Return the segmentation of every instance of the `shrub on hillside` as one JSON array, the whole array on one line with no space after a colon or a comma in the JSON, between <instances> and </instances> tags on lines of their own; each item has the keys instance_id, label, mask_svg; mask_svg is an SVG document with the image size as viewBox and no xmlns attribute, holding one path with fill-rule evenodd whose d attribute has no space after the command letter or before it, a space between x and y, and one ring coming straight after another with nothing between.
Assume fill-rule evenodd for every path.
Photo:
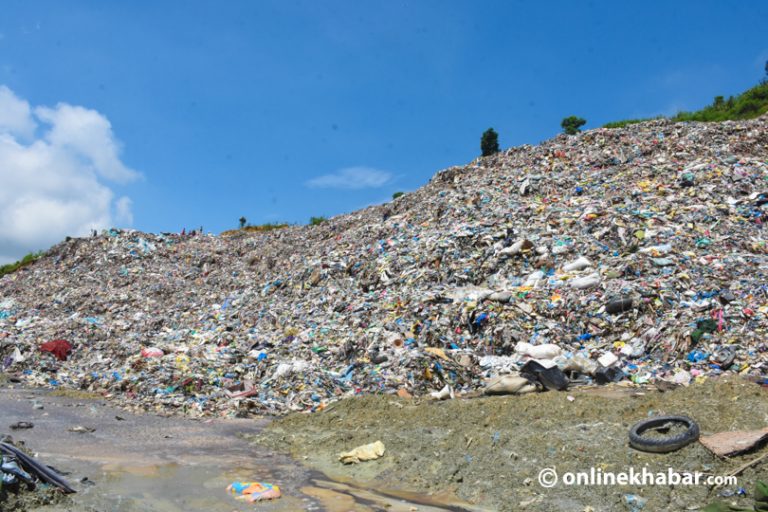
<instances>
[{"instance_id":1,"label":"shrub on hillside","mask_svg":"<svg viewBox=\"0 0 768 512\"><path fill-rule=\"evenodd\" d=\"M566 134L570 135L574 135L578 133L583 125L586 124L586 120L582 118L575 116L570 116L563 119L561 123L561 126Z\"/></svg>"},{"instance_id":2,"label":"shrub on hillside","mask_svg":"<svg viewBox=\"0 0 768 512\"><path fill-rule=\"evenodd\" d=\"M499 152L498 134L493 128L489 128L482 134L481 141L481 152L483 157L492 155Z\"/></svg>"},{"instance_id":3,"label":"shrub on hillside","mask_svg":"<svg viewBox=\"0 0 768 512\"><path fill-rule=\"evenodd\" d=\"M320 224L326 221L328 219L327 218L320 216L317 217L313 216L314 217L310 217L309 224L310 225L315 226Z\"/></svg>"},{"instance_id":4,"label":"shrub on hillside","mask_svg":"<svg viewBox=\"0 0 768 512\"><path fill-rule=\"evenodd\" d=\"M13 263L8 264L0 266L0 277L14 272L20 269L33 263L41 257L44 253L41 251L34 253L30 253L26 255L20 260Z\"/></svg>"}]
</instances>

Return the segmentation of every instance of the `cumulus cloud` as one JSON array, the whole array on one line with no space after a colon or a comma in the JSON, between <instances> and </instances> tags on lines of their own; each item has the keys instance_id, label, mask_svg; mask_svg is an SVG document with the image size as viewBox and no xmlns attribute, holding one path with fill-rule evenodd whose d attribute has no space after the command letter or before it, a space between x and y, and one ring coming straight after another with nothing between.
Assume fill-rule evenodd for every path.
<instances>
[{"instance_id":1,"label":"cumulus cloud","mask_svg":"<svg viewBox=\"0 0 768 512\"><path fill-rule=\"evenodd\" d=\"M119 155L120 148L107 118L97 111L61 103L53 107L32 107L6 87L0 85L0 263L13 260L30 251L46 248L67 236L83 236L93 229L107 228L116 224L126 226L132 223L131 200L127 197L116 198L108 182L126 183L141 176L121 162Z\"/></svg>"},{"instance_id":2,"label":"cumulus cloud","mask_svg":"<svg viewBox=\"0 0 768 512\"><path fill-rule=\"evenodd\" d=\"M122 225L132 225L133 221L132 204L132 200L125 195L116 201L115 206L116 221Z\"/></svg>"},{"instance_id":3,"label":"cumulus cloud","mask_svg":"<svg viewBox=\"0 0 768 512\"><path fill-rule=\"evenodd\" d=\"M329 188L353 190L354 189L377 188L381 187L392 181L393 175L388 172L367 167L351 167L342 169L332 173L316 177L306 182L306 185L311 188Z\"/></svg>"},{"instance_id":4,"label":"cumulus cloud","mask_svg":"<svg viewBox=\"0 0 768 512\"><path fill-rule=\"evenodd\" d=\"M36 124L31 115L31 111L29 103L16 97L11 90L4 86L0 86L0 134L4 133L9 133L27 139L32 137L36 127Z\"/></svg>"}]
</instances>

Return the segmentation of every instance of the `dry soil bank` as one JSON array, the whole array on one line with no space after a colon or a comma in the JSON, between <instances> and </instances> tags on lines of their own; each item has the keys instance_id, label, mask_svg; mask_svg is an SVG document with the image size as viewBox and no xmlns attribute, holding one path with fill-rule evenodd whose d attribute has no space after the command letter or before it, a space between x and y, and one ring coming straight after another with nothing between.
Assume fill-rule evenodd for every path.
<instances>
[{"instance_id":1,"label":"dry soil bank","mask_svg":"<svg viewBox=\"0 0 768 512\"><path fill-rule=\"evenodd\" d=\"M627 494L647 499L644 510L661 511L695 510L716 499L750 504L750 498L718 497L744 486L750 495L756 479L764 478L763 465L746 471L739 478L739 485L724 488L694 487L568 487L560 485L546 490L537 484L537 474L544 467L555 467L559 473L583 471L593 467L615 472L646 467L653 471L699 471L722 476L759 455L762 450L727 460L718 459L697 442L671 454L647 454L628 447L627 431L634 422L655 414L686 414L697 420L704 435L722 431L764 428L768 420L767 391L757 385L737 378L722 379L662 393L655 390L611 388L434 402L405 400L390 396L369 396L344 400L317 414L295 414L272 423L255 441L286 449L308 465L338 479L347 479L375 486L442 493L453 492L460 498L490 510L574 511L634 510L627 502ZM377 461L345 466L337 462L337 453L378 439L385 443L386 455Z\"/></svg>"}]
</instances>

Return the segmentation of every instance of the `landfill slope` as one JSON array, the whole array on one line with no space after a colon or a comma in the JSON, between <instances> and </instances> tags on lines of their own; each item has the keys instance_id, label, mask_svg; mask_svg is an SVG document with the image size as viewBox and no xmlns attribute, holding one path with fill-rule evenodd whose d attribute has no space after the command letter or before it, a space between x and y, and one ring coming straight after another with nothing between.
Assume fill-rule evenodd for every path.
<instances>
[{"instance_id":1,"label":"landfill slope","mask_svg":"<svg viewBox=\"0 0 768 512\"><path fill-rule=\"evenodd\" d=\"M768 307L765 222L768 205L768 117L749 121L701 124L654 121L617 129L598 129L570 137L561 135L536 146L522 146L437 173L427 185L389 203L333 218L321 224L230 236L158 234L113 230L94 237L70 239L52 248L39 261L0 279L0 354L5 373L30 384L103 392L131 407L197 415L281 414L293 410L316 410L339 398L362 393L408 393L418 396L449 386L458 395L482 388L486 377L517 369L527 356L518 350L522 343L558 345L560 366L578 359L580 378L591 381L598 357L620 371L618 377L642 383L665 380L686 384L725 372L737 372L763 378ZM71 347L61 359L41 350L42 343L64 339ZM605 305L616 298L628 301L618 311L608 312ZM733 365L716 364L723 349L734 357Z\"/></svg>"}]
</instances>

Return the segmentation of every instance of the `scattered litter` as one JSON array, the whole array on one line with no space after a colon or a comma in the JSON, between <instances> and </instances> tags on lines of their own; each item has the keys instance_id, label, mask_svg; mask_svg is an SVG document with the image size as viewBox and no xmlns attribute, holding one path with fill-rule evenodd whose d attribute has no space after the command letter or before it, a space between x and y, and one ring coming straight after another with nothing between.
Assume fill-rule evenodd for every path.
<instances>
[{"instance_id":1,"label":"scattered litter","mask_svg":"<svg viewBox=\"0 0 768 512\"><path fill-rule=\"evenodd\" d=\"M68 429L69 432L80 433L91 433L96 431L96 429L92 427L88 427L79 425L75 426Z\"/></svg>"},{"instance_id":2,"label":"scattered litter","mask_svg":"<svg viewBox=\"0 0 768 512\"><path fill-rule=\"evenodd\" d=\"M339 456L339 460L344 464L350 464L377 459L383 456L385 452L385 445L380 441L376 441L376 442L360 446L348 452L341 453Z\"/></svg>"},{"instance_id":3,"label":"scattered litter","mask_svg":"<svg viewBox=\"0 0 768 512\"><path fill-rule=\"evenodd\" d=\"M455 399L455 395L453 389L450 385L445 385L441 390L430 393L431 397L437 400Z\"/></svg>"},{"instance_id":4,"label":"scattered litter","mask_svg":"<svg viewBox=\"0 0 768 512\"><path fill-rule=\"evenodd\" d=\"M59 361L65 361L72 349L71 344L65 340L54 340L42 344L40 347L40 351L50 353L54 355Z\"/></svg>"},{"instance_id":5,"label":"scattered litter","mask_svg":"<svg viewBox=\"0 0 768 512\"><path fill-rule=\"evenodd\" d=\"M273 500L281 497L281 492L279 486L272 484L261 482L234 482L227 487L227 491L235 496L239 499L252 503L260 501Z\"/></svg>"},{"instance_id":6,"label":"scattered litter","mask_svg":"<svg viewBox=\"0 0 768 512\"><path fill-rule=\"evenodd\" d=\"M536 391L538 388L527 379L518 375L503 375L492 378L488 381L484 389L484 393L488 395L525 394Z\"/></svg>"},{"instance_id":7,"label":"scattered litter","mask_svg":"<svg viewBox=\"0 0 768 512\"><path fill-rule=\"evenodd\" d=\"M40 462L9 442L0 442L0 452L2 455L2 465L0 468L3 474L3 485L14 483L16 478L18 478L30 484L34 484L35 481L40 481L55 486L67 494L77 492L70 487L63 477L54 470Z\"/></svg>"},{"instance_id":8,"label":"scattered litter","mask_svg":"<svg viewBox=\"0 0 768 512\"><path fill-rule=\"evenodd\" d=\"M702 436L699 440L704 446L716 455L723 457L738 455L751 450L768 440L768 428L751 431L738 431L722 432L707 436Z\"/></svg>"}]
</instances>

